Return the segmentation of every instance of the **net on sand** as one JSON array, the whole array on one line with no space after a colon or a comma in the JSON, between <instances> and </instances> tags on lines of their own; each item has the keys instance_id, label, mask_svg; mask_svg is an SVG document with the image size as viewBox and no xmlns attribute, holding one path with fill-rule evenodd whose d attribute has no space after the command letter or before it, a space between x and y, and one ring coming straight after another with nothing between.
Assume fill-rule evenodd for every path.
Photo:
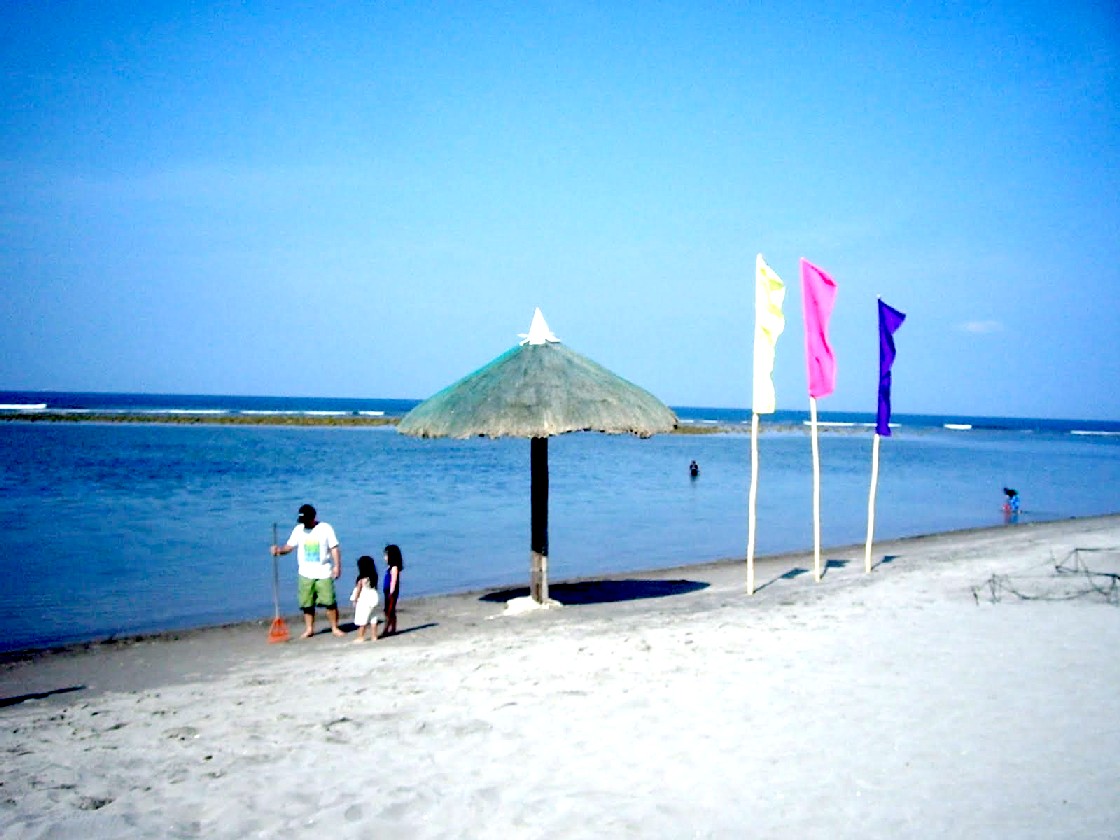
<instances>
[{"instance_id":1,"label":"net on sand","mask_svg":"<svg viewBox=\"0 0 1120 840\"><path fill-rule=\"evenodd\" d=\"M1120 547L1104 548L1074 548L1059 560L1051 552L1051 560L1040 566L1013 574L994 574L987 580L971 589L977 604L982 600L992 603L1015 599L1023 601L1062 601L1085 600L1120 605Z\"/></svg>"}]
</instances>

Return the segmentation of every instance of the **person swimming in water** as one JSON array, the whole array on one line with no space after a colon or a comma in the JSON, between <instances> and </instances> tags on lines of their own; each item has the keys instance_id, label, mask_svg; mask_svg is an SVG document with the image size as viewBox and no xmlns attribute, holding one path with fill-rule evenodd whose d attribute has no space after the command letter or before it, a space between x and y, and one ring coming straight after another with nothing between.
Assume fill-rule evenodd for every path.
<instances>
[{"instance_id":1,"label":"person swimming in water","mask_svg":"<svg viewBox=\"0 0 1120 840\"><path fill-rule=\"evenodd\" d=\"M694 478L698 477L699 473L699 468L698 463L694 460L692 460L689 466L689 472L691 477Z\"/></svg>"}]
</instances>

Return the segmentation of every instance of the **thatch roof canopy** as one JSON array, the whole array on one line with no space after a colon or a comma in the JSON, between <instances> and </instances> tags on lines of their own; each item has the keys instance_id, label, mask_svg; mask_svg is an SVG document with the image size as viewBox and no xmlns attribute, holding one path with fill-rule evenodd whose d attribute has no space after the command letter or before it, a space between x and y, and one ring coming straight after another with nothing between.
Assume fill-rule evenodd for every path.
<instances>
[{"instance_id":1,"label":"thatch roof canopy","mask_svg":"<svg viewBox=\"0 0 1120 840\"><path fill-rule=\"evenodd\" d=\"M530 596L540 604L548 604L548 437L574 431L592 430L610 433L632 433L644 437L671 430L678 424L675 414L650 393L621 378L596 363L558 343L538 308L524 342L415 407L400 422L398 431L412 436L463 438L479 436L530 438L531 559Z\"/></svg>"},{"instance_id":2,"label":"thatch roof canopy","mask_svg":"<svg viewBox=\"0 0 1120 840\"><path fill-rule=\"evenodd\" d=\"M532 330L528 342L517 346L415 407L398 425L399 431L413 436L463 438L478 436L540 438L581 430L634 434L644 437L674 429L678 423L675 414L653 395L556 341L543 325L547 340L534 341Z\"/></svg>"}]
</instances>

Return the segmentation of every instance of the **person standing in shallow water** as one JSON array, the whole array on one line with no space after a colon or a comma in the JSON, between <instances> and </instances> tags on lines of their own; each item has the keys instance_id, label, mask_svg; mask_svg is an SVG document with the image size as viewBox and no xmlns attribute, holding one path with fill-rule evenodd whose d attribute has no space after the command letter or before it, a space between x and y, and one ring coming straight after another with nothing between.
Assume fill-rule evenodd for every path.
<instances>
[{"instance_id":1,"label":"person standing in shallow water","mask_svg":"<svg viewBox=\"0 0 1120 840\"><path fill-rule=\"evenodd\" d=\"M305 631L301 638L313 636L315 611L317 605L326 609L333 635L341 637L344 633L339 626L339 613L333 581L341 576L341 553L339 541L332 527L327 523L317 521L317 512L311 504L304 504L299 508L296 525L284 546L272 545L272 556L285 555L297 549L298 567L298 591L299 605L304 615Z\"/></svg>"},{"instance_id":2,"label":"person standing in shallow water","mask_svg":"<svg viewBox=\"0 0 1120 840\"><path fill-rule=\"evenodd\" d=\"M385 624L382 637L397 633L397 605L400 589L400 576L403 569L403 556L399 547L393 543L385 547L384 554L384 559L387 565L383 581Z\"/></svg>"},{"instance_id":3,"label":"person standing in shallow water","mask_svg":"<svg viewBox=\"0 0 1120 840\"><path fill-rule=\"evenodd\" d=\"M1003 491L1006 497L1003 507L1004 513L1011 517L1017 517L1020 511L1021 502L1018 492L1014 489L1004 486Z\"/></svg>"}]
</instances>

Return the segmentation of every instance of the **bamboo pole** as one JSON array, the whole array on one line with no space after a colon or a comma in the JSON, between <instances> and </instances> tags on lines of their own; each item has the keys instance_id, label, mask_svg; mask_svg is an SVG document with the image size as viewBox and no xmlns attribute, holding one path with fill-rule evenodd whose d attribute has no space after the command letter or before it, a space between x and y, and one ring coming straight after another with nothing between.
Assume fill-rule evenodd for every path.
<instances>
[{"instance_id":1,"label":"bamboo pole","mask_svg":"<svg viewBox=\"0 0 1120 840\"><path fill-rule=\"evenodd\" d=\"M872 569L871 562L871 556L874 528L875 510L879 465L880 434L876 432L873 438L872 467L871 480L868 505L868 520L865 553L865 573L870 573Z\"/></svg>"},{"instance_id":2,"label":"bamboo pole","mask_svg":"<svg viewBox=\"0 0 1120 840\"><path fill-rule=\"evenodd\" d=\"M751 480L749 493L748 512L747 579L747 595L753 595L755 582L754 563L756 520L756 510L758 467L758 446L759 414L752 412L751 457Z\"/></svg>"},{"instance_id":3,"label":"bamboo pole","mask_svg":"<svg viewBox=\"0 0 1120 840\"><path fill-rule=\"evenodd\" d=\"M813 467L813 502L814 524L814 580L819 582L821 578L820 521L820 473L817 425L817 406L815 397L810 397L811 432Z\"/></svg>"}]
</instances>

